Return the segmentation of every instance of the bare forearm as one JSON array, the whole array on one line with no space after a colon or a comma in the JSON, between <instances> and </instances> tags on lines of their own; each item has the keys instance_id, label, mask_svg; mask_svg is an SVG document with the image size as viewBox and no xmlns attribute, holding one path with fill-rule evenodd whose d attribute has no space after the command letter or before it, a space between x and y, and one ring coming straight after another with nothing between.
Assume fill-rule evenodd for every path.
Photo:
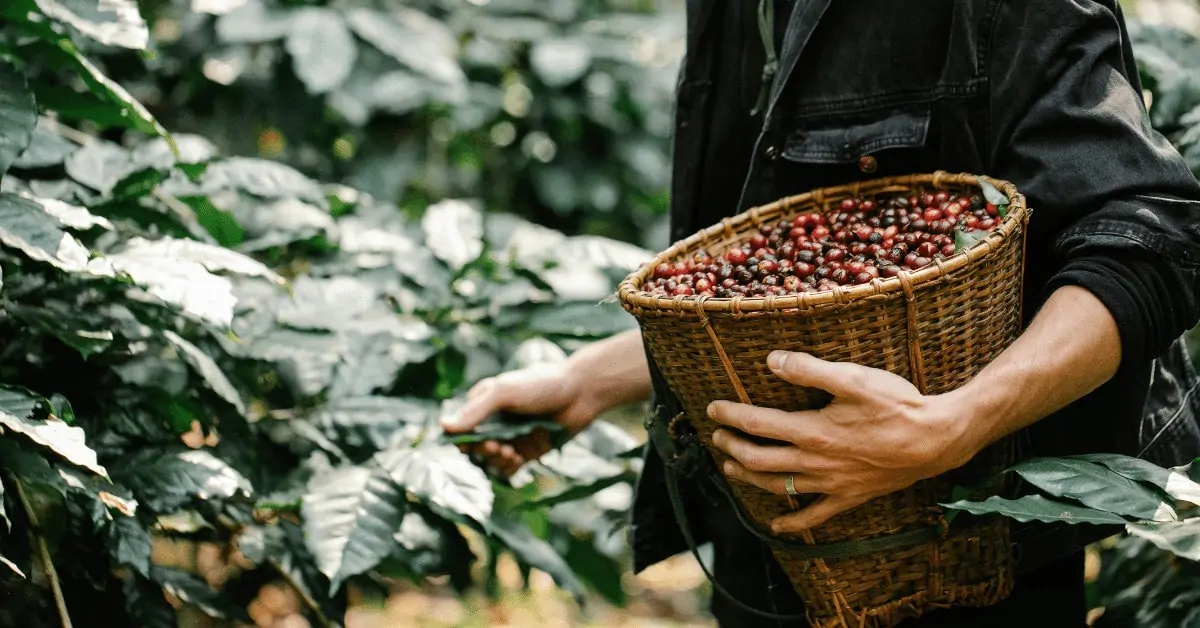
<instances>
[{"instance_id":1,"label":"bare forearm","mask_svg":"<svg viewBox=\"0 0 1200 628\"><path fill-rule=\"evenodd\" d=\"M1036 422L1095 390L1115 374L1121 359L1120 337L1115 321L1107 309L1091 292L1077 286L1064 286L1052 294L1023 334L1006 350L966 385L946 396L954 407L966 409L965 438L976 446L984 446L1004 436Z\"/></svg>"},{"instance_id":2,"label":"bare forearm","mask_svg":"<svg viewBox=\"0 0 1200 628\"><path fill-rule=\"evenodd\" d=\"M568 369L579 382L579 388L588 399L588 404L597 414L622 405L641 401L649 397L651 391L650 374L639 330L630 330L580 349L571 356L567 364Z\"/></svg>"}]
</instances>

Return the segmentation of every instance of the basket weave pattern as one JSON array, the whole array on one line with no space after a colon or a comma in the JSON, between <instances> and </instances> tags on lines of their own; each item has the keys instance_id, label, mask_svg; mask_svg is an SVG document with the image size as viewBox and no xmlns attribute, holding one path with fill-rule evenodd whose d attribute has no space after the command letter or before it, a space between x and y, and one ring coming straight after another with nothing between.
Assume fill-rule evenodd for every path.
<instances>
[{"instance_id":1,"label":"basket weave pattern","mask_svg":"<svg viewBox=\"0 0 1200 628\"><path fill-rule=\"evenodd\" d=\"M949 391L966 383L1019 335L1026 210L1024 199L1010 183L988 180L1010 198L1009 212L999 227L976 247L922 270L830 292L759 298L709 299L655 297L639 291L657 263L681 259L701 251L716 257L769 223L801 213L834 211L843 198L884 198L944 190L960 194L980 193L976 177L938 172L818 190L747 211L679 242L625 280L618 293L625 308L638 319L649 352L683 407L684 417L720 466L727 458L710 440L716 425L705 415L709 401L721 399L792 411L819 408L830 400L825 392L795 386L776 377L765 365L769 352L779 349L806 352L826 360L852 362L897 373L929 395ZM1012 560L1007 519L973 517L971 525L961 520L937 541L846 558L804 559L791 556L788 548L772 550L806 605L814 628L888 627L937 607L990 605L1009 595L1012 585ZM884 536L945 522L939 502L950 501L953 487L1001 470L1013 461L1012 438L1001 440L956 471L873 500L805 533L799 540L817 544ZM814 496L791 499L734 481L730 486L750 518L766 532L769 520L810 503Z\"/></svg>"}]
</instances>

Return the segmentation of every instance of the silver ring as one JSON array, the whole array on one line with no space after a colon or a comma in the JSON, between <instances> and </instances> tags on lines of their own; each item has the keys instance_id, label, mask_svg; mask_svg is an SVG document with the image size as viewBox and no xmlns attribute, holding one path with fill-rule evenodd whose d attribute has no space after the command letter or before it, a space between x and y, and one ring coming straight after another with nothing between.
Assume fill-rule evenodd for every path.
<instances>
[{"instance_id":1,"label":"silver ring","mask_svg":"<svg viewBox=\"0 0 1200 628\"><path fill-rule=\"evenodd\" d=\"M794 483L794 475L790 474L785 477L785 488L787 493L792 496L797 496L798 494L795 488Z\"/></svg>"}]
</instances>

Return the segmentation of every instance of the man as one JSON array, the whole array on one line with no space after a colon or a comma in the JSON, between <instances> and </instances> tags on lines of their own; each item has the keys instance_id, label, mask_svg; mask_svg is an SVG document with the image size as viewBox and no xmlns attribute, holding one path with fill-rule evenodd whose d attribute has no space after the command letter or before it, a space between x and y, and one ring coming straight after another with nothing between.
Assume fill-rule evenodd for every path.
<instances>
[{"instance_id":1,"label":"man","mask_svg":"<svg viewBox=\"0 0 1200 628\"><path fill-rule=\"evenodd\" d=\"M898 376L850 364L832 364L799 354L773 354L770 366L779 378L832 392L835 401L823 411L792 414L720 401L709 412L722 425L792 443L768 448L721 430L714 441L738 462L722 470L729 478L780 493L789 474L800 491L824 495L814 505L776 521L777 531L803 530L870 499L956 467L997 438L1023 429L1032 453L1043 456L1105 451L1153 457L1161 464L1179 464L1200 453L1195 429L1142 417L1155 363L1200 316L1196 290L1200 263L1200 188L1179 155L1151 128L1117 0L761 0L688 0L687 51L678 86L671 233L675 240L747 208L807 190L856 180L935 170L982 173L1015 182L1034 209L1027 238L1026 328L1019 340L962 389L928 398ZM603 410L650 396L669 409L676 403L647 363L638 333L627 333L576 352L565 369L535 369L505 374L479 384L449 430L467 430L496 410L552 415L571 430L580 430ZM1082 547L1114 530L1030 524L1015 533L1018 570L1014 594L993 608L936 611L903 626L1084 626ZM712 610L723 626L803 626L803 606L767 548L703 492L690 491L685 511L701 542L713 542L715 579L740 603L715 595ZM649 446L632 522L636 571L686 549L664 489L664 460ZM543 442L483 444L481 453L507 473L545 452ZM1190 419L1186 396L1175 394L1178 414Z\"/></svg>"}]
</instances>

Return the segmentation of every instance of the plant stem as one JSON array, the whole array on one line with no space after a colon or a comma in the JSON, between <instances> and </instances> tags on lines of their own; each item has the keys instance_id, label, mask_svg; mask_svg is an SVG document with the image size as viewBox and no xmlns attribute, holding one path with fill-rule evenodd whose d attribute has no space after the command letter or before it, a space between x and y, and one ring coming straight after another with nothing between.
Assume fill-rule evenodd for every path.
<instances>
[{"instance_id":1,"label":"plant stem","mask_svg":"<svg viewBox=\"0 0 1200 628\"><path fill-rule=\"evenodd\" d=\"M10 474L11 481L15 487L20 501L30 523L32 533L37 545L42 563L51 587L63 628L72 628L72 624L67 610L65 600L55 568L45 539L39 532L40 525L34 512L31 504L19 479Z\"/></svg>"},{"instance_id":2,"label":"plant stem","mask_svg":"<svg viewBox=\"0 0 1200 628\"><path fill-rule=\"evenodd\" d=\"M303 586L299 583L274 559L270 559L268 562L300 597L307 607L311 610L318 620L321 626L328 628L333 625L320 608L316 601Z\"/></svg>"}]
</instances>

